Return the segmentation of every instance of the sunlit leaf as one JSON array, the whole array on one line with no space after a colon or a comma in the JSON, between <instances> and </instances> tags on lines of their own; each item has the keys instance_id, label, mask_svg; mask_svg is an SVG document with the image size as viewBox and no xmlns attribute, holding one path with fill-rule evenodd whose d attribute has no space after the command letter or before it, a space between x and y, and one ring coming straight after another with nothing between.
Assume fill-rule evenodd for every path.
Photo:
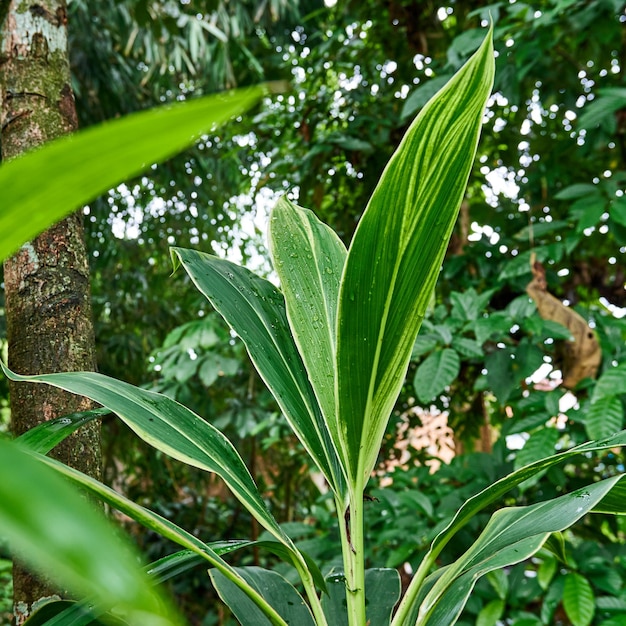
<instances>
[{"instance_id":1,"label":"sunlit leaf","mask_svg":"<svg viewBox=\"0 0 626 626\"><path fill-rule=\"evenodd\" d=\"M349 464L349 478L357 485L365 484L376 460L388 419L404 380L413 345L431 296L463 196L477 147L483 112L493 81L493 50L489 33L479 50L470 60L422 110L411 126L385 170L359 223L348 253L340 290L337 335L337 379L338 423L335 429L341 436L341 447Z\"/></svg>"}]
</instances>

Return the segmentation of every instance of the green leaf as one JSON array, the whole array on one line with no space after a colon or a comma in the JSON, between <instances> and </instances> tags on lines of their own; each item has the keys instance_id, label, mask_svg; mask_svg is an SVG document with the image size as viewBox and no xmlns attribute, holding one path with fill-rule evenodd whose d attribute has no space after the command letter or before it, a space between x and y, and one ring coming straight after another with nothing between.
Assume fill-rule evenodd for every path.
<instances>
[{"instance_id":1,"label":"green leaf","mask_svg":"<svg viewBox=\"0 0 626 626\"><path fill-rule=\"evenodd\" d=\"M340 463L302 360L290 331L283 296L272 284L244 268L210 255L188 249L172 248L172 256L176 255L196 286L205 296L231 327L242 339L255 366L280 406L295 433L325 476L334 491L341 496L345 490L345 483Z\"/></svg>"},{"instance_id":2,"label":"green leaf","mask_svg":"<svg viewBox=\"0 0 626 626\"><path fill-rule=\"evenodd\" d=\"M127 622L118 619L107 613L105 620L101 621L97 618L104 614L104 610L93 607L89 607L87 603L64 600L47 602L24 622L24 626L128 626Z\"/></svg>"},{"instance_id":3,"label":"green leaf","mask_svg":"<svg viewBox=\"0 0 626 626\"><path fill-rule=\"evenodd\" d=\"M318 220L311 211L299 207L283 197L272 211L269 228L269 246L274 268L278 275L285 299L287 315L292 334L301 356L327 425L332 431L334 442L340 441L336 416L335 389L336 318L340 282L347 254L345 247L334 231Z\"/></svg>"},{"instance_id":4,"label":"green leaf","mask_svg":"<svg viewBox=\"0 0 626 626\"><path fill-rule=\"evenodd\" d=\"M94 409L87 411L74 413L45 422L25 432L15 440L22 446L33 452L37 452L41 454L46 454L53 448L74 432L87 423L93 420L104 416L110 414L109 409Z\"/></svg>"},{"instance_id":5,"label":"green leaf","mask_svg":"<svg viewBox=\"0 0 626 626\"><path fill-rule=\"evenodd\" d=\"M237 451L221 432L187 408L164 395L141 389L98 373L88 372L76 372L49 374L36 376L21 376L12 372L0 361L4 374L13 381L45 383L94 400L114 412L143 440L176 459L220 476L239 500L262 525L281 541L291 544L269 511L254 482Z\"/></svg>"},{"instance_id":6,"label":"green leaf","mask_svg":"<svg viewBox=\"0 0 626 626\"><path fill-rule=\"evenodd\" d=\"M599 97L593 101L586 104L578 120L578 124L579 128L588 129L601 125L611 132L615 132L616 126L615 112L623 108L626 97L625 88L606 88L599 90Z\"/></svg>"},{"instance_id":7,"label":"green leaf","mask_svg":"<svg viewBox=\"0 0 626 626\"><path fill-rule=\"evenodd\" d=\"M0 165L0 188L2 192L2 210L0 214L0 232L5 234L0 241L0 259L6 258L20 246L62 218L116 185L147 169L152 164L164 160L189 146L201 136L250 108L269 90L263 85L197 99L131 115L90 128L49 143L35 151Z\"/></svg>"},{"instance_id":8,"label":"green leaf","mask_svg":"<svg viewBox=\"0 0 626 626\"><path fill-rule=\"evenodd\" d=\"M9 540L14 550L35 569L52 577L78 594L89 597L94 603L105 608L117 606L131 624L161 626L182 623L173 610L160 598L147 577L137 565L137 558L129 543L124 542L112 526L58 476L15 443L0 439L0 473L4 478L0 483L0 535Z\"/></svg>"},{"instance_id":9,"label":"green leaf","mask_svg":"<svg viewBox=\"0 0 626 626\"><path fill-rule=\"evenodd\" d=\"M563 595L563 607L573 626L589 626L593 618L595 610L595 600L592 588L586 578L579 574L574 572L566 574Z\"/></svg>"},{"instance_id":10,"label":"green leaf","mask_svg":"<svg viewBox=\"0 0 626 626\"><path fill-rule=\"evenodd\" d=\"M494 293L494 290L488 290L479 294L472 288L462 292L452 292L450 295L450 300L452 304L451 316L459 319L463 321L473 321L477 319L482 312Z\"/></svg>"},{"instance_id":11,"label":"green leaf","mask_svg":"<svg viewBox=\"0 0 626 626\"><path fill-rule=\"evenodd\" d=\"M434 399L448 386L457 378L460 370L460 361L458 353L452 349L444 349L432 353L423 361L417 369L414 379L414 386L418 399L424 403L428 403Z\"/></svg>"},{"instance_id":12,"label":"green leaf","mask_svg":"<svg viewBox=\"0 0 626 626\"><path fill-rule=\"evenodd\" d=\"M308 607L301 596L291 584L278 573L258 567L241 567L236 569L237 573L249 583L276 611L282 618L282 622L270 621L248 597L237 587L217 570L209 570L211 580L223 602L229 607L242 626L261 626L275 624L290 624L306 626L315 626L314 620Z\"/></svg>"},{"instance_id":13,"label":"green leaf","mask_svg":"<svg viewBox=\"0 0 626 626\"><path fill-rule=\"evenodd\" d=\"M476 626L495 626L503 613L505 604L502 599L494 599L484 606L478 614L476 622Z\"/></svg>"},{"instance_id":14,"label":"green leaf","mask_svg":"<svg viewBox=\"0 0 626 626\"><path fill-rule=\"evenodd\" d=\"M612 220L617 224L622 226L626 226L626 197L621 197L617 198L613 198L613 199L610 205L610 215Z\"/></svg>"},{"instance_id":15,"label":"green leaf","mask_svg":"<svg viewBox=\"0 0 626 626\"><path fill-rule=\"evenodd\" d=\"M503 312L495 312L487 317L481 318L475 321L472 326L475 333L477 342L482 346L486 341L495 335L498 338L509 335L510 330L514 323L510 316Z\"/></svg>"},{"instance_id":16,"label":"green leaf","mask_svg":"<svg viewBox=\"0 0 626 626\"><path fill-rule=\"evenodd\" d=\"M537 580L543 592L547 590L557 570L557 559L550 557L544 559L541 563L537 571Z\"/></svg>"},{"instance_id":17,"label":"green leaf","mask_svg":"<svg viewBox=\"0 0 626 626\"><path fill-rule=\"evenodd\" d=\"M585 196L575 201L571 206L569 212L570 216L577 221L576 232L581 233L586 229L597 225L602 215L606 211L607 205L607 199L597 192L596 194Z\"/></svg>"},{"instance_id":18,"label":"green leaf","mask_svg":"<svg viewBox=\"0 0 626 626\"><path fill-rule=\"evenodd\" d=\"M452 78L448 73L431 79L415 88L407 98L404 104L401 115L402 118L408 118L424 107L424 105Z\"/></svg>"},{"instance_id":19,"label":"green leaf","mask_svg":"<svg viewBox=\"0 0 626 626\"><path fill-rule=\"evenodd\" d=\"M513 368L514 362L512 349L507 347L491 353L485 360L485 366L487 369L487 378L488 384L498 400L502 404L506 403L512 391L519 383L520 377L516 376Z\"/></svg>"},{"instance_id":20,"label":"green leaf","mask_svg":"<svg viewBox=\"0 0 626 626\"><path fill-rule=\"evenodd\" d=\"M624 416L624 409L621 401L619 397L606 395L591 404L585 416L584 426L588 437L593 440L609 436L621 430L623 426Z\"/></svg>"},{"instance_id":21,"label":"green leaf","mask_svg":"<svg viewBox=\"0 0 626 626\"><path fill-rule=\"evenodd\" d=\"M626 444L626 430L611 437L598 441L585 443L548 458L539 460L504 477L469 499L463 504L447 527L442 530L436 537L422 563L426 564L434 562L443 549L459 531L483 509L498 500L513 488L536 474L568 459L575 455L594 452L622 446ZM417 611L416 604L423 577L415 575L398 610L398 614L405 615ZM609 493L595 506L594 511L602 512L605 502L610 502L611 494ZM619 484L614 488L617 492L623 487ZM626 498L622 498L621 505L623 509Z\"/></svg>"},{"instance_id":22,"label":"green leaf","mask_svg":"<svg viewBox=\"0 0 626 626\"><path fill-rule=\"evenodd\" d=\"M544 262L551 257L551 251L549 246L538 246L531 250L521 252L507 261L503 269L498 277L498 282L524 275L531 274L531 255L535 255L537 261Z\"/></svg>"},{"instance_id":23,"label":"green leaf","mask_svg":"<svg viewBox=\"0 0 626 626\"><path fill-rule=\"evenodd\" d=\"M519 232L514 235L514 239L519 241L526 242L532 237L537 240L556 231L562 233L569 228L569 222L562 220L554 220L549 222L536 222L522 228Z\"/></svg>"},{"instance_id":24,"label":"green leaf","mask_svg":"<svg viewBox=\"0 0 626 626\"><path fill-rule=\"evenodd\" d=\"M559 532L555 533L552 533L546 541L543 549L550 553L558 559L562 564L567 565L568 563L567 552L563 533ZM602 501L612 493L612 491L616 490L622 485L620 481ZM594 511L596 511L596 507L594 507Z\"/></svg>"},{"instance_id":25,"label":"green leaf","mask_svg":"<svg viewBox=\"0 0 626 626\"><path fill-rule=\"evenodd\" d=\"M594 512L602 513L626 515L626 484L622 483L618 483L604 499L594 508Z\"/></svg>"},{"instance_id":26,"label":"green leaf","mask_svg":"<svg viewBox=\"0 0 626 626\"><path fill-rule=\"evenodd\" d=\"M452 346L457 352L466 357L471 358L484 358L484 352L480 344L475 340L469 338L456 336L453 340Z\"/></svg>"},{"instance_id":27,"label":"green leaf","mask_svg":"<svg viewBox=\"0 0 626 626\"><path fill-rule=\"evenodd\" d=\"M247 541L225 541L207 544L170 521L128 499L95 479L51 458L44 456L38 456L39 460L87 490L101 500L127 515L147 528L189 550L220 570L227 576L257 603L262 603L263 599L236 573L232 567L219 556L255 543Z\"/></svg>"},{"instance_id":28,"label":"green leaf","mask_svg":"<svg viewBox=\"0 0 626 626\"><path fill-rule=\"evenodd\" d=\"M596 403L602 398L626 393L626 361L616 366L605 370L597 382L594 389L592 397L592 404Z\"/></svg>"},{"instance_id":29,"label":"green leaf","mask_svg":"<svg viewBox=\"0 0 626 626\"><path fill-rule=\"evenodd\" d=\"M393 609L400 597L401 587L400 577L396 569L386 568L373 568L365 571L365 592L366 612L368 624L375 624L379 626L389 625ZM329 593L322 598L322 604L329 626L348 626L348 620L346 598L346 579L342 574L332 573L327 576L326 581Z\"/></svg>"},{"instance_id":30,"label":"green leaf","mask_svg":"<svg viewBox=\"0 0 626 626\"><path fill-rule=\"evenodd\" d=\"M593 484L566 495L530 506L505 508L494 513L481 535L468 551L449 567L434 585L421 604L420 613L416 626L451 626L457 619L478 578L487 572L523 561L538 551L551 533L566 529L592 509L624 475L620 475Z\"/></svg>"},{"instance_id":31,"label":"green leaf","mask_svg":"<svg viewBox=\"0 0 626 626\"><path fill-rule=\"evenodd\" d=\"M533 433L526 442L522 449L517 452L514 466L516 470L532 463L538 460L553 456L556 444L559 438L559 431L555 428L546 426Z\"/></svg>"},{"instance_id":32,"label":"green leaf","mask_svg":"<svg viewBox=\"0 0 626 626\"><path fill-rule=\"evenodd\" d=\"M341 448L349 464L349 477L357 486L366 483L377 457L388 419L402 385L415 339L431 297L465 189L477 147L483 112L493 81L493 49L490 32L478 52L422 110L411 126L386 168L359 223L348 253L340 290L337 332L337 382L338 426L341 436Z\"/></svg>"},{"instance_id":33,"label":"green leaf","mask_svg":"<svg viewBox=\"0 0 626 626\"><path fill-rule=\"evenodd\" d=\"M509 574L503 570L495 570L486 575L488 580L500 599L505 601L509 588Z\"/></svg>"},{"instance_id":34,"label":"green leaf","mask_svg":"<svg viewBox=\"0 0 626 626\"><path fill-rule=\"evenodd\" d=\"M572 341L574 339L570 330L563 325L553 320L546 319L542 319L543 332L545 336L554 339L560 339Z\"/></svg>"},{"instance_id":35,"label":"green leaf","mask_svg":"<svg viewBox=\"0 0 626 626\"><path fill-rule=\"evenodd\" d=\"M438 335L434 334L430 334L420 333L417 337L412 350L411 360L415 360L433 350L438 345L440 340Z\"/></svg>"},{"instance_id":36,"label":"green leaf","mask_svg":"<svg viewBox=\"0 0 626 626\"><path fill-rule=\"evenodd\" d=\"M557 200L568 200L575 199L593 194L598 194L598 187L595 185L582 183L578 183L569 186L563 189L554 196Z\"/></svg>"}]
</instances>

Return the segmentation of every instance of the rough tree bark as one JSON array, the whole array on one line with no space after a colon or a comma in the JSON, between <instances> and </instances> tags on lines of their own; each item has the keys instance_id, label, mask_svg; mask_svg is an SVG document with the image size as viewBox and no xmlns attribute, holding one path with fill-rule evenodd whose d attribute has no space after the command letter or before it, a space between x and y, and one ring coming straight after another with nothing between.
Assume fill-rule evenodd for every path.
<instances>
[{"instance_id":1,"label":"rough tree bark","mask_svg":"<svg viewBox=\"0 0 626 626\"><path fill-rule=\"evenodd\" d=\"M91 311L88 265L83 236L82 215L78 213L61 222L22 247L4 266L9 364L14 371L25 374L95 369L95 350ZM67 45L66 2L53 0L35 1L0 0L0 106L2 159L10 159L29 149L76 129L77 121L70 76ZM42 421L91 407L86 400L43 385L13 383L10 387L12 423L13 432L18 435ZM99 425L92 422L55 449L53 456L97 478L100 473L100 440ZM14 605L15 621L18 626L47 598L61 590L55 588L53 581L36 579L17 563L14 567Z\"/></svg>"}]
</instances>

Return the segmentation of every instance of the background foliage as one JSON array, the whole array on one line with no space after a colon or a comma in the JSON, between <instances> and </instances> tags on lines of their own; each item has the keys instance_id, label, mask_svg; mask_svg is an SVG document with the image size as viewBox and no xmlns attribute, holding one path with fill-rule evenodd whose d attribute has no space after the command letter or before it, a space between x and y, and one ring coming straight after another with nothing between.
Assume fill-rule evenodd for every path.
<instances>
[{"instance_id":1,"label":"background foliage","mask_svg":"<svg viewBox=\"0 0 626 626\"><path fill-rule=\"evenodd\" d=\"M384 454L393 456L398 427L421 425L413 406L447 413L461 454L431 475L427 450L412 450L390 482L372 481L366 521L371 565L415 568L432 538L464 500L511 469L588 438L608 435L623 427L625 386L624 255L626 248L626 112L624 3L614 0L558 0L432 3L407 0L340 2L334 6L291 0L180 3L132 1L94 5L76 0L69 5L74 78L81 123L87 125L159 103L268 79L289 78L293 91L269 98L247 119L92 204L87 211L100 372L167 392L234 436L281 521L300 524L303 548L336 564L336 537L332 536L324 494L305 489L301 454L239 343L180 275L170 277L169 244L211 249L263 268L265 215L277 194L285 192L333 226L347 242L384 166L413 115L475 49L481 36L477 27L492 15L498 54L495 92L487 112L480 150L428 319L421 332ZM567 553L559 559L552 552L481 582L466 611L465 624L561 624L613 626L626 623L624 527L620 520L593 518L563 537ZM207 538L257 535L254 525L218 486L128 439L117 421L106 432L107 479L137 500L172 515ZM603 350L598 382L587 380L569 392L559 385L566 328L542 319L524 289L531 279L531 253L545 265L548 289L591 322ZM521 504L577 488L590 475L598 479L623 471L623 455L609 452L548 471L541 483L525 484L511 499ZM197 616L199 593L209 593L203 573L176 582L180 602ZM137 535L137 541L154 559L170 549L153 536ZM255 564L261 556L251 551L242 561ZM210 611L203 623L216 623L216 612ZM547 382L531 377L541 367Z\"/></svg>"}]
</instances>

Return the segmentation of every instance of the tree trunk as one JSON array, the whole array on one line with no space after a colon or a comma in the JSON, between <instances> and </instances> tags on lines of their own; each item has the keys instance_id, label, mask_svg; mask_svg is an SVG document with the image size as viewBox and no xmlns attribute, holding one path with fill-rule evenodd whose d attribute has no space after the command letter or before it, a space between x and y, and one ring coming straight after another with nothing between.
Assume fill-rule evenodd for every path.
<instances>
[{"instance_id":1,"label":"tree trunk","mask_svg":"<svg viewBox=\"0 0 626 626\"><path fill-rule=\"evenodd\" d=\"M91 311L88 264L85 247L81 214L74 214L23 246L4 266L9 367L20 374L32 374L59 371L90 370L95 369L95 347ZM40 2L9 0L0 0L1 43L0 58L1 147L3 159L11 159L25 151L76 129L77 121L69 70L65 1L44 0ZM10 387L12 428L16 436L43 421L91 407L87 400L44 385L12 383ZM101 461L99 424L92 422L55 449L52 454L61 461L99 478ZM44 599L60 591L51 581L37 580L18 564L14 565L14 609L16 624L20 625Z\"/></svg>"}]
</instances>

